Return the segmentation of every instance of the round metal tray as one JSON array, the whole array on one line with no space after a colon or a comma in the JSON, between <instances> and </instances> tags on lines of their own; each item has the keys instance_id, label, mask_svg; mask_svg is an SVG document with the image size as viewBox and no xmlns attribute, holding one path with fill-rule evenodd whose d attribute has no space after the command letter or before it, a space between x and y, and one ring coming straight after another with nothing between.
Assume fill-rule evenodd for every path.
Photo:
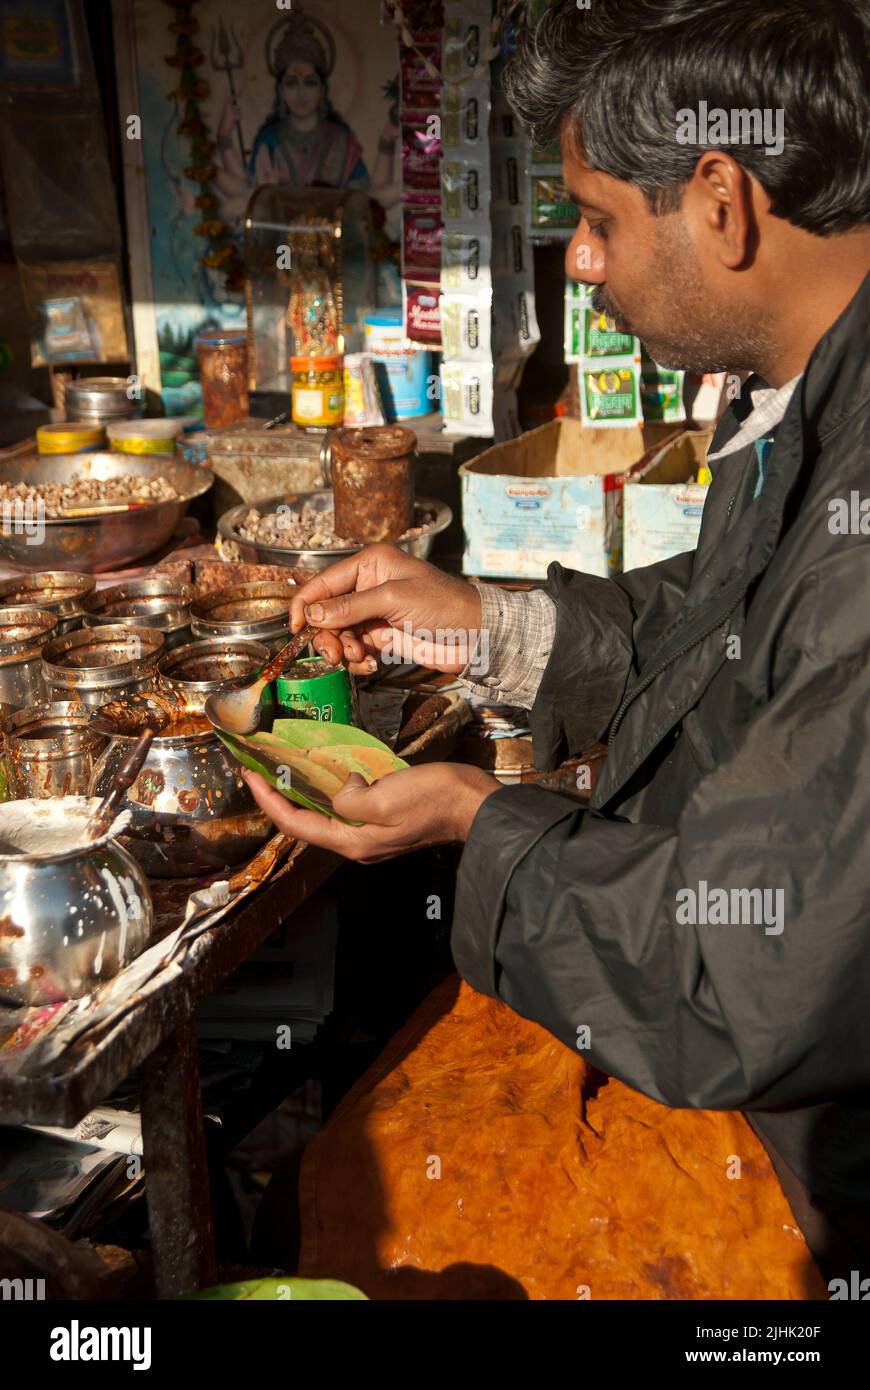
<instances>
[{"instance_id":1,"label":"round metal tray","mask_svg":"<svg viewBox=\"0 0 870 1390\"><path fill-rule=\"evenodd\" d=\"M8 507L8 516L0 501L0 557L29 569L91 571L121 567L152 553L167 541L192 500L211 488L214 476L206 469L182 462L171 455L133 455L99 452L90 454L29 456L0 462L0 483L43 485L68 480L73 474L102 480L118 476L166 477L180 494L174 499L143 506L127 513L116 513L94 518L45 519L37 529L34 525L18 526L14 505Z\"/></svg>"},{"instance_id":2,"label":"round metal tray","mask_svg":"<svg viewBox=\"0 0 870 1390\"><path fill-rule=\"evenodd\" d=\"M244 539L238 531L239 524L252 507L264 514L274 511L282 504L300 508L308 501L319 510L328 510L332 504L332 491L326 489L302 493L289 494L237 505L222 515L218 523L218 532L223 539L236 545L242 562L278 565L310 571L318 571L343 558L358 553L362 545L339 549L305 550L273 546ZM418 558L425 559L430 555L435 538L451 524L453 512L447 504L431 498L417 497L415 501L415 515L421 512L434 513L434 519L421 536L395 542L399 547Z\"/></svg>"}]
</instances>

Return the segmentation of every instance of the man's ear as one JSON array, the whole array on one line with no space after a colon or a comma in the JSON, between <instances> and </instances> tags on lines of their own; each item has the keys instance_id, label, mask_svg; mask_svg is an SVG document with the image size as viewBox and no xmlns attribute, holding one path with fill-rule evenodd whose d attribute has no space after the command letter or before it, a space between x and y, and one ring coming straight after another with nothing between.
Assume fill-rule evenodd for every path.
<instances>
[{"instance_id":1,"label":"man's ear","mask_svg":"<svg viewBox=\"0 0 870 1390\"><path fill-rule=\"evenodd\" d=\"M699 158L684 195L683 206L694 222L699 235L725 268L735 270L752 262L757 245L757 226L751 178L730 155L722 151L707 150Z\"/></svg>"}]
</instances>

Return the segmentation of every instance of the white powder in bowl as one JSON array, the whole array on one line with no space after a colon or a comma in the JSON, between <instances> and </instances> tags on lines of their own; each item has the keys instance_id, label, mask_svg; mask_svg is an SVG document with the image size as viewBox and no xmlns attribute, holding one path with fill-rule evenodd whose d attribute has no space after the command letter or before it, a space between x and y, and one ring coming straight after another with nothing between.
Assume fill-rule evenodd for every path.
<instances>
[{"instance_id":1,"label":"white powder in bowl","mask_svg":"<svg viewBox=\"0 0 870 1390\"><path fill-rule=\"evenodd\" d=\"M0 857L13 857L17 854L39 857L51 857L72 852L85 846L84 830L87 822L103 799L99 797L70 796L65 798L39 799L33 798L0 804ZM108 838L117 836L129 823L131 812L125 809L114 819Z\"/></svg>"}]
</instances>

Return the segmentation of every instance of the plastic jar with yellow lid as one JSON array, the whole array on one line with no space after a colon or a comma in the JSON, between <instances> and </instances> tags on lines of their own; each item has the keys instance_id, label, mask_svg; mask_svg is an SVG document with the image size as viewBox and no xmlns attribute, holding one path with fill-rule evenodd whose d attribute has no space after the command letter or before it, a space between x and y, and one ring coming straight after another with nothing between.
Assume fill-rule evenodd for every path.
<instances>
[{"instance_id":1,"label":"plastic jar with yellow lid","mask_svg":"<svg viewBox=\"0 0 870 1390\"><path fill-rule=\"evenodd\" d=\"M78 424L74 422L49 423L38 427L36 432L38 453L43 454L69 454L96 451L105 447L106 439L104 427L87 424Z\"/></svg>"},{"instance_id":2,"label":"plastic jar with yellow lid","mask_svg":"<svg viewBox=\"0 0 870 1390\"><path fill-rule=\"evenodd\" d=\"M292 377L292 419L300 427L329 428L343 424L344 395L342 365L342 356L292 357L290 362Z\"/></svg>"}]
</instances>

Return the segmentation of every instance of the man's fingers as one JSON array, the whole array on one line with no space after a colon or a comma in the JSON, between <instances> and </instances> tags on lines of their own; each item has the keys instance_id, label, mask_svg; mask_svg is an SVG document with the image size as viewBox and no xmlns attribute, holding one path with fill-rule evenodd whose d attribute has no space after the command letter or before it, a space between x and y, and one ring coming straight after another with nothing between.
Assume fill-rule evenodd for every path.
<instances>
[{"instance_id":1,"label":"man's fingers","mask_svg":"<svg viewBox=\"0 0 870 1390\"><path fill-rule=\"evenodd\" d=\"M291 600L290 611L291 631L300 631L307 621L304 611L306 605L328 599L335 595L354 589L358 579L360 551L353 555L332 564L301 586Z\"/></svg>"},{"instance_id":2,"label":"man's fingers","mask_svg":"<svg viewBox=\"0 0 870 1390\"><path fill-rule=\"evenodd\" d=\"M395 589L390 582L358 591L339 593L331 597L307 602L303 609L305 620L318 627L342 630L373 619L385 619L395 607L396 601Z\"/></svg>"}]
</instances>

